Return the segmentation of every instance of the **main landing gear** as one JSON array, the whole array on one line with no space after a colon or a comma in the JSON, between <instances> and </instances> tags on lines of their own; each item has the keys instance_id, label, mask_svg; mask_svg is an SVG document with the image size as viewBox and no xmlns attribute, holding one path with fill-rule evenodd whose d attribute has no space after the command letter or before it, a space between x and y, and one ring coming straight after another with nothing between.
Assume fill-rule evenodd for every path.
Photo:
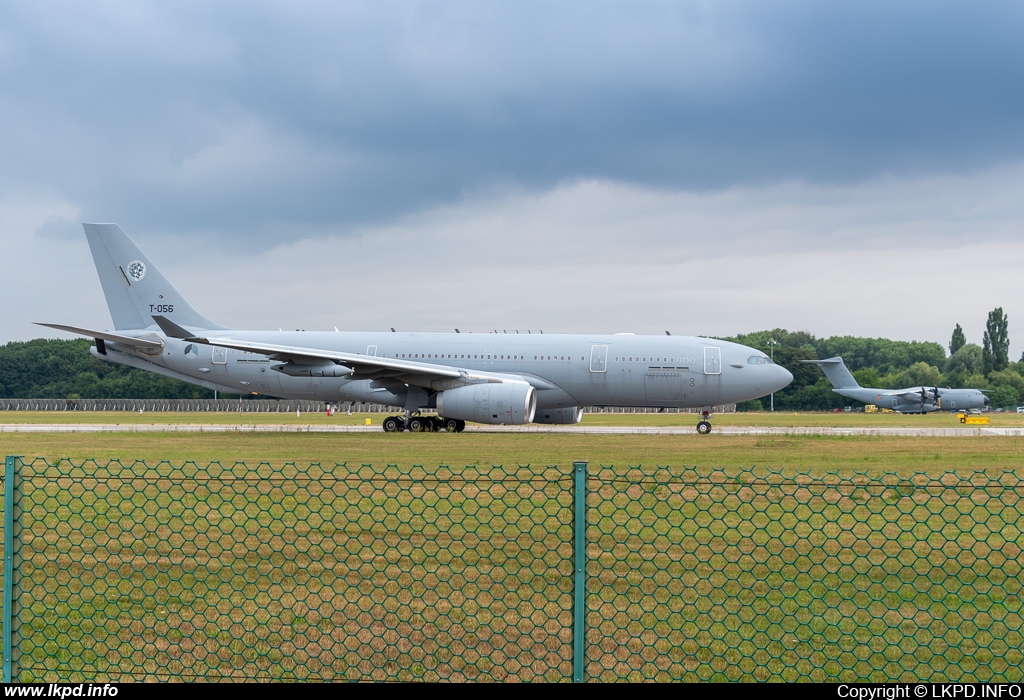
<instances>
[{"instance_id":1,"label":"main landing gear","mask_svg":"<svg viewBox=\"0 0 1024 700\"><path fill-rule=\"evenodd\" d=\"M697 432L702 435L710 434L712 427L710 420L712 407L708 406L705 406L702 411L702 418L697 425Z\"/></svg>"},{"instance_id":2,"label":"main landing gear","mask_svg":"<svg viewBox=\"0 0 1024 700\"><path fill-rule=\"evenodd\" d=\"M383 431L388 432L401 432L405 430L412 432L439 432L443 430L447 432L462 432L465 428L465 420L447 419L437 416L411 416L406 419L400 416L388 416L382 423Z\"/></svg>"}]
</instances>

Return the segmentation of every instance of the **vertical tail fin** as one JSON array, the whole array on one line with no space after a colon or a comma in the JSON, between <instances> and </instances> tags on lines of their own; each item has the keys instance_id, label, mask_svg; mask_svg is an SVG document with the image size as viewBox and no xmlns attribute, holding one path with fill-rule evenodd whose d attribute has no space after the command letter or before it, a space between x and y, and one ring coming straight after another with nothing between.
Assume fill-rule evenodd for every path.
<instances>
[{"instance_id":1,"label":"vertical tail fin","mask_svg":"<svg viewBox=\"0 0 1024 700\"><path fill-rule=\"evenodd\" d=\"M142 329L157 326L152 315L161 315L181 326L212 330L225 328L214 323L196 311L167 280L159 270L117 224L87 224L83 224L115 329Z\"/></svg>"},{"instance_id":2,"label":"vertical tail fin","mask_svg":"<svg viewBox=\"0 0 1024 700\"><path fill-rule=\"evenodd\" d=\"M823 360L801 360L802 363L818 365L822 371L835 389L854 388L860 388L858 383L845 365L841 357L835 357Z\"/></svg>"}]
</instances>

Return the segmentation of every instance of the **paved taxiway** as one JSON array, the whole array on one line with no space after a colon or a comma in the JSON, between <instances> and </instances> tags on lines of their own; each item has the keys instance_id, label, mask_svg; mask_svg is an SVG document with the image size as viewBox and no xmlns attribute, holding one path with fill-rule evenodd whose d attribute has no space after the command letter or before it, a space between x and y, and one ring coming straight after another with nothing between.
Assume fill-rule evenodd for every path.
<instances>
[{"instance_id":1,"label":"paved taxiway","mask_svg":"<svg viewBox=\"0 0 1024 700\"><path fill-rule=\"evenodd\" d=\"M243 424L228 425L212 424L0 424L0 433L148 433L161 432L208 433L236 432L283 433L368 433L381 431L380 425L265 425ZM747 427L715 426L712 435L763 435L856 436L860 435L938 437L965 436L1024 436L1024 428L963 427L907 428L767 427ZM603 434L610 435L696 435L695 426L679 427L628 427L576 425L570 426L531 425L521 426L496 426L468 425L465 432L494 433Z\"/></svg>"}]
</instances>

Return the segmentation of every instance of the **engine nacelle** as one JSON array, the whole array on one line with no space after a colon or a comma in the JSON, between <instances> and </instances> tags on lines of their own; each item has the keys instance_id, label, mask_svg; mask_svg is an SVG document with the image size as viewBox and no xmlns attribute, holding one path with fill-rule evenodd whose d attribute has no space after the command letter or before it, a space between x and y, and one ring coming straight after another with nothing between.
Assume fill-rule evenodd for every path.
<instances>
[{"instance_id":1,"label":"engine nacelle","mask_svg":"<svg viewBox=\"0 0 1024 700\"><path fill-rule=\"evenodd\" d=\"M488 424L525 424L533 421L536 409L536 390L528 384L510 383L488 383L469 385L437 393L437 413L445 418L459 419Z\"/></svg>"},{"instance_id":2,"label":"engine nacelle","mask_svg":"<svg viewBox=\"0 0 1024 700\"><path fill-rule=\"evenodd\" d=\"M574 406L570 407L547 409L538 409L534 417L533 422L547 424L576 424L581 422L583 415L583 411L582 407Z\"/></svg>"}]
</instances>

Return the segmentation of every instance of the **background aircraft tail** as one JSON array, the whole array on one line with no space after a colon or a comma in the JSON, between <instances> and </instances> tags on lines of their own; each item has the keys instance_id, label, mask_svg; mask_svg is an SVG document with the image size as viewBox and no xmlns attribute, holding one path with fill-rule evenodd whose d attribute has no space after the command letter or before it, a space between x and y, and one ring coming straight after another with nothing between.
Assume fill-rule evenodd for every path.
<instances>
[{"instance_id":1,"label":"background aircraft tail","mask_svg":"<svg viewBox=\"0 0 1024 700\"><path fill-rule=\"evenodd\" d=\"M117 224L87 224L83 224L115 329L119 330L157 328L153 316L160 315L171 319L180 326L211 330L224 328L206 318L195 310L168 281L159 270Z\"/></svg>"},{"instance_id":2,"label":"background aircraft tail","mask_svg":"<svg viewBox=\"0 0 1024 700\"><path fill-rule=\"evenodd\" d=\"M835 389L854 388L859 388L858 383L845 365L841 357L834 357L823 360L802 360L803 363L818 365L822 371Z\"/></svg>"}]
</instances>

